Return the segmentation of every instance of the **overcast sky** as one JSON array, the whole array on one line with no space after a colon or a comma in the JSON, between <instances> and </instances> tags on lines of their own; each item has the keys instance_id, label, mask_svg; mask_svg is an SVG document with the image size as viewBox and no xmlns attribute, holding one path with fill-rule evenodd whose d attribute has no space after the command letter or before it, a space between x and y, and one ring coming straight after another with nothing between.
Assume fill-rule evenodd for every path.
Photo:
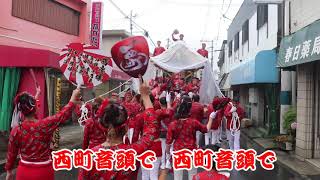
<instances>
[{"instance_id":1,"label":"overcast sky","mask_svg":"<svg viewBox=\"0 0 320 180\"><path fill-rule=\"evenodd\" d=\"M220 49L222 40L226 39L227 33L227 28L232 21L222 17L223 13L228 18L233 19L237 12L243 0L112 0L124 13L129 15L131 10L137 15L134 19L138 24L148 31L153 41L161 40L163 46L166 46L167 40L175 28L185 35L185 40L188 45L196 50L201 47L200 40L215 40L214 49ZM109 0L104 0L104 17L103 29L125 29L130 31L130 23ZM134 34L138 35L140 29L134 27ZM150 43L150 49L153 50L154 48ZM217 60L217 53L214 59ZM212 44L207 44L208 48ZM228 10L229 3L230 5Z\"/></svg>"}]
</instances>

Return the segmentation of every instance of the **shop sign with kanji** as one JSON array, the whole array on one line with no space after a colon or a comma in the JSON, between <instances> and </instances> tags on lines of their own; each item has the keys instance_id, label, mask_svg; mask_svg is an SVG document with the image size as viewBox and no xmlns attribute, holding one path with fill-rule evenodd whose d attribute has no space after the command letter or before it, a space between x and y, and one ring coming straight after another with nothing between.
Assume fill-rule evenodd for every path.
<instances>
[{"instance_id":1,"label":"shop sign with kanji","mask_svg":"<svg viewBox=\"0 0 320 180\"><path fill-rule=\"evenodd\" d=\"M320 60L320 20L319 20L304 28L289 36L284 37L281 42L278 59L278 66L283 67L287 67L299 64Z\"/></svg>"}]
</instances>

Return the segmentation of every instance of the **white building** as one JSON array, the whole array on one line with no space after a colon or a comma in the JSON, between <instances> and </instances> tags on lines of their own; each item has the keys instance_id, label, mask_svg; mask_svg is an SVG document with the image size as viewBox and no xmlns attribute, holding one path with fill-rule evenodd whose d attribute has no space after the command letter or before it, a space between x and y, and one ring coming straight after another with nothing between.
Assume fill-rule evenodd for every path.
<instances>
[{"instance_id":1,"label":"white building","mask_svg":"<svg viewBox=\"0 0 320 180\"><path fill-rule=\"evenodd\" d=\"M268 128L269 132L277 132L279 127L278 116L278 104L279 71L276 67L276 58L277 60L276 50L282 30L282 10L280 5L270 4L257 5L251 0L244 0L244 1L228 29L227 43L222 46L223 50L220 54L219 65L222 76L222 80L220 82L220 86L229 97L240 100L246 111L248 118L252 119L255 125Z\"/></svg>"}]
</instances>

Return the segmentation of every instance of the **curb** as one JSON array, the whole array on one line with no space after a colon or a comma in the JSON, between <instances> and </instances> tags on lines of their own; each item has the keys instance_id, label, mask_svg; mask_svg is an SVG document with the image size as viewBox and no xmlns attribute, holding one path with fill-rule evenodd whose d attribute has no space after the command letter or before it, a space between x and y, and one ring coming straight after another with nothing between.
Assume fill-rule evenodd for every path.
<instances>
[{"instance_id":1,"label":"curb","mask_svg":"<svg viewBox=\"0 0 320 180\"><path fill-rule=\"evenodd\" d=\"M277 159L276 164L280 165L281 166L293 174L300 176L303 179L308 179L310 178L306 175L300 173L294 169L284 163L278 158L278 161ZM251 141L249 142L253 143L258 146L265 151L266 149L258 143L255 140L255 138L251 138L246 134L248 133L244 132L240 134L248 140L246 141Z\"/></svg>"}]
</instances>

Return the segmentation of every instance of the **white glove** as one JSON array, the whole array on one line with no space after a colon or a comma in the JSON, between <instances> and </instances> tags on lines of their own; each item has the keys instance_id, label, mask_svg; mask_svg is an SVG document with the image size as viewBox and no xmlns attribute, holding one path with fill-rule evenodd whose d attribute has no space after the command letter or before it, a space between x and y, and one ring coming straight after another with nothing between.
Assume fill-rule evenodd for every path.
<instances>
[{"instance_id":1,"label":"white glove","mask_svg":"<svg viewBox=\"0 0 320 180\"><path fill-rule=\"evenodd\" d=\"M216 117L217 113L217 111L215 111L211 113L209 117L212 119L214 119Z\"/></svg>"},{"instance_id":2,"label":"white glove","mask_svg":"<svg viewBox=\"0 0 320 180\"><path fill-rule=\"evenodd\" d=\"M191 99L193 97L193 93L191 92L189 92L188 95Z\"/></svg>"},{"instance_id":3,"label":"white glove","mask_svg":"<svg viewBox=\"0 0 320 180\"><path fill-rule=\"evenodd\" d=\"M168 91L166 94L166 101L167 103L171 103L171 95Z\"/></svg>"},{"instance_id":4,"label":"white glove","mask_svg":"<svg viewBox=\"0 0 320 180\"><path fill-rule=\"evenodd\" d=\"M181 94L179 92L176 96L177 99L180 99L181 98Z\"/></svg>"},{"instance_id":5,"label":"white glove","mask_svg":"<svg viewBox=\"0 0 320 180\"><path fill-rule=\"evenodd\" d=\"M159 99L163 97L166 97L166 91L164 91L160 94Z\"/></svg>"},{"instance_id":6,"label":"white glove","mask_svg":"<svg viewBox=\"0 0 320 180\"><path fill-rule=\"evenodd\" d=\"M230 111L231 113L236 112L237 108L234 106L233 105Z\"/></svg>"}]
</instances>

